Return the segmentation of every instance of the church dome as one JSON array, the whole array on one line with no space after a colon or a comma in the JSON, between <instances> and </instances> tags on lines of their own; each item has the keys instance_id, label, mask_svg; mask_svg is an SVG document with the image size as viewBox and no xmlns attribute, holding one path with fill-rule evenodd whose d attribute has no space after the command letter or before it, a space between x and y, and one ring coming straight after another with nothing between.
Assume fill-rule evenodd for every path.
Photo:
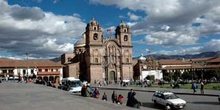
<instances>
[{"instance_id":1,"label":"church dome","mask_svg":"<svg viewBox=\"0 0 220 110\"><path fill-rule=\"evenodd\" d=\"M80 39L75 43L74 47L81 47L85 46L85 41L82 37L82 39Z\"/></svg>"},{"instance_id":2,"label":"church dome","mask_svg":"<svg viewBox=\"0 0 220 110\"><path fill-rule=\"evenodd\" d=\"M147 59L142 55L141 55L138 60L141 61L145 61Z\"/></svg>"},{"instance_id":3,"label":"church dome","mask_svg":"<svg viewBox=\"0 0 220 110\"><path fill-rule=\"evenodd\" d=\"M93 16L89 23L90 24L94 25L98 25L98 23L94 18Z\"/></svg>"}]
</instances>

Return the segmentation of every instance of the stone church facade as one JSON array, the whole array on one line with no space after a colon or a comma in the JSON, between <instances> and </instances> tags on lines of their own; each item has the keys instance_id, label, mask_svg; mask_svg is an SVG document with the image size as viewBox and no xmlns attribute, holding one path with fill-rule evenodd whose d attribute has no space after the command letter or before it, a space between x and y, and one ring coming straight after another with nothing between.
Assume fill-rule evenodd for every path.
<instances>
[{"instance_id":1,"label":"stone church facade","mask_svg":"<svg viewBox=\"0 0 220 110\"><path fill-rule=\"evenodd\" d=\"M106 37L103 35L103 31L101 27L97 21L93 18L92 18L85 28L85 32L82 34L82 38L79 40L74 44L74 49L73 53L65 54L64 53L61 57L61 62L65 65L64 72L64 77L75 77L81 79L82 81L86 81L91 82L97 80L102 81L106 80L107 81L116 81L128 79L133 79L132 53L131 32L130 27L123 22L120 23L116 28L115 32L115 36L112 36Z\"/></svg>"}]
</instances>

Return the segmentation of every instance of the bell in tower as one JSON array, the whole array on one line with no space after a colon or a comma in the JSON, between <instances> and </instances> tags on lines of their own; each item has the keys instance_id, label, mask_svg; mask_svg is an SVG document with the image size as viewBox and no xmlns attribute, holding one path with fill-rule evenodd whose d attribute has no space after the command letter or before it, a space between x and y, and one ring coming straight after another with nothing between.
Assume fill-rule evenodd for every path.
<instances>
[{"instance_id":1,"label":"bell in tower","mask_svg":"<svg viewBox=\"0 0 220 110\"><path fill-rule=\"evenodd\" d=\"M131 46L131 36L130 27L122 21L121 22L117 27L116 30L116 39L118 40L119 44L121 44L123 46Z\"/></svg>"},{"instance_id":2,"label":"bell in tower","mask_svg":"<svg viewBox=\"0 0 220 110\"><path fill-rule=\"evenodd\" d=\"M86 44L89 45L101 45L102 43L102 38L103 40L102 35L102 30L99 24L94 18L93 16L92 18L88 24L87 23L86 30Z\"/></svg>"}]
</instances>

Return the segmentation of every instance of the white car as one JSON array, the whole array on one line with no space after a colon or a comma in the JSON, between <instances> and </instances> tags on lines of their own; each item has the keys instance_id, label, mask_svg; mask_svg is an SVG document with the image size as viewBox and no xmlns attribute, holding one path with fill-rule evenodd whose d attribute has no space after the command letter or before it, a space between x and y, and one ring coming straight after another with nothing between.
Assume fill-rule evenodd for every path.
<instances>
[{"instance_id":1,"label":"white car","mask_svg":"<svg viewBox=\"0 0 220 110\"><path fill-rule=\"evenodd\" d=\"M155 91L154 96L153 94L152 100L155 104L159 104L165 106L165 110L177 109L181 109L185 107L186 105L186 101L178 97L178 96L171 92L165 91Z\"/></svg>"}]
</instances>

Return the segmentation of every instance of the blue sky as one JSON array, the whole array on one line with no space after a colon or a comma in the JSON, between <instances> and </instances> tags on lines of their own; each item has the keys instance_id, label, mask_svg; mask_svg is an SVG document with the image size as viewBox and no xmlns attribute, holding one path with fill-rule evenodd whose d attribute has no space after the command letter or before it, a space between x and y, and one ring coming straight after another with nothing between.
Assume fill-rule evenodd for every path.
<instances>
[{"instance_id":1,"label":"blue sky","mask_svg":"<svg viewBox=\"0 0 220 110\"><path fill-rule=\"evenodd\" d=\"M1 51L0 56L2 57L25 58L25 53L30 53L30 57L35 58L50 58L57 57L64 53L68 53L73 51L73 44L80 39L87 23L94 17L99 23L103 29L103 34L107 37L110 35L105 31L110 28L111 28L113 34L115 28L122 20L128 24L131 27L132 31L133 57L138 56L142 53L145 54L164 54L168 55L189 54L195 54L207 51L220 51L220 0L0 0L0 49Z\"/></svg>"}]
</instances>

